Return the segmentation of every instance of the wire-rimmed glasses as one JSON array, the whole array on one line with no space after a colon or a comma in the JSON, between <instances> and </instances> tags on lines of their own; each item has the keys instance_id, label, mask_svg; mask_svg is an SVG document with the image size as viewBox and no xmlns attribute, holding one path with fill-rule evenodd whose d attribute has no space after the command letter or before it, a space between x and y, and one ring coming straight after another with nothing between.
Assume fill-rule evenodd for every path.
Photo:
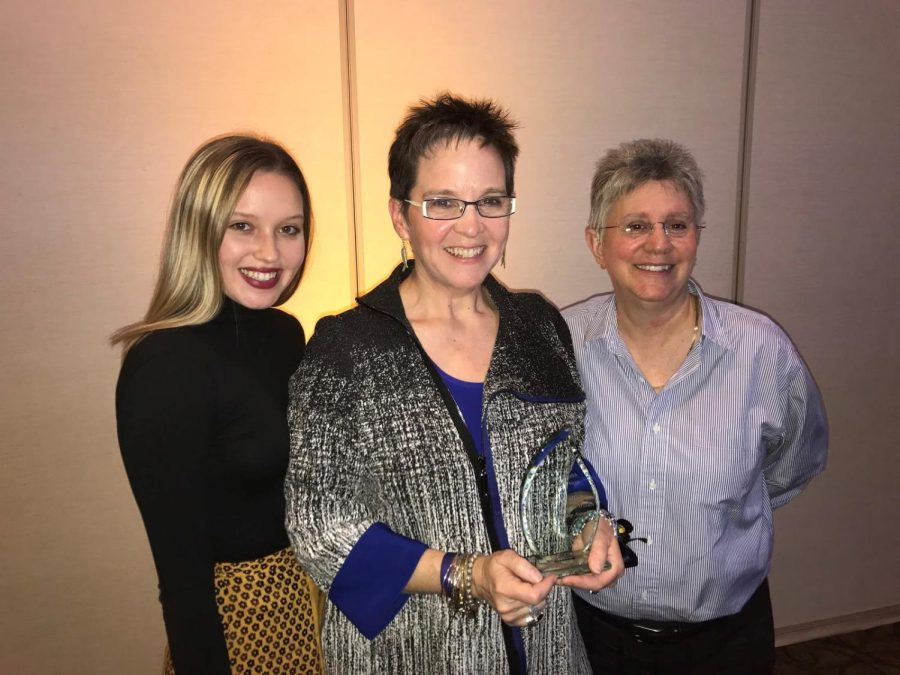
<instances>
[{"instance_id":1,"label":"wire-rimmed glasses","mask_svg":"<svg viewBox=\"0 0 900 675\"><path fill-rule=\"evenodd\" d=\"M623 225L604 226L599 229L620 229L629 239L645 239L653 232L656 224L660 224L666 237L670 239L681 239L687 236L705 228L705 226L696 224L683 218L675 218L664 221L651 222L642 220L633 220Z\"/></svg>"},{"instance_id":2,"label":"wire-rimmed glasses","mask_svg":"<svg viewBox=\"0 0 900 675\"><path fill-rule=\"evenodd\" d=\"M424 199L420 202L406 199L405 202L421 209L423 217L435 220L453 220L462 217L468 205L474 205L480 216L487 218L498 218L512 215L516 209L516 196L490 195L474 201L468 201L456 198L440 197Z\"/></svg>"}]
</instances>

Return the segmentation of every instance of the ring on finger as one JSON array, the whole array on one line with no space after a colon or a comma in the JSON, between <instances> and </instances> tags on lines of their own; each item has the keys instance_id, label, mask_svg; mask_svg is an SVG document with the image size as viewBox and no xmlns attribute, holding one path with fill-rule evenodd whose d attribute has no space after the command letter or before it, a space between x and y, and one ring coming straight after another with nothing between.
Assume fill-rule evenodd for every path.
<instances>
[{"instance_id":1,"label":"ring on finger","mask_svg":"<svg viewBox=\"0 0 900 675\"><path fill-rule=\"evenodd\" d=\"M543 617L543 609L540 609L536 606L529 606L529 614L526 620L525 626L531 626L539 622Z\"/></svg>"}]
</instances>

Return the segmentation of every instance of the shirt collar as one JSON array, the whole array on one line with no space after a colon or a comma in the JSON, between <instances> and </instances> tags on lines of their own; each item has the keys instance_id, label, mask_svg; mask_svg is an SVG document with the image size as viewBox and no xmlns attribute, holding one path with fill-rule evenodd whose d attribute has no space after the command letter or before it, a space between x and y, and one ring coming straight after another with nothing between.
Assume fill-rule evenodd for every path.
<instances>
[{"instance_id":1,"label":"shirt collar","mask_svg":"<svg viewBox=\"0 0 900 675\"><path fill-rule=\"evenodd\" d=\"M610 300L590 320L585 331L584 342L602 341L606 343L608 349L614 353L621 353L625 348L618 331L615 294L610 294ZM709 340L723 348L730 350L734 349L733 341L723 327L716 307L712 301L704 295L700 287L694 279L688 279L688 291L699 299L702 315L701 340Z\"/></svg>"},{"instance_id":2,"label":"shirt collar","mask_svg":"<svg viewBox=\"0 0 900 675\"><path fill-rule=\"evenodd\" d=\"M584 338L585 343L596 341L604 341L611 351L618 352L622 345L621 339L618 334L615 293L609 295L609 302L605 303L597 313L590 319L585 331Z\"/></svg>"},{"instance_id":3,"label":"shirt collar","mask_svg":"<svg viewBox=\"0 0 900 675\"><path fill-rule=\"evenodd\" d=\"M719 307L704 294L697 283L692 278L689 282L689 290L698 297L702 313L702 322L700 339L704 341L708 340L724 349L734 351L736 347L733 339L721 321Z\"/></svg>"}]
</instances>

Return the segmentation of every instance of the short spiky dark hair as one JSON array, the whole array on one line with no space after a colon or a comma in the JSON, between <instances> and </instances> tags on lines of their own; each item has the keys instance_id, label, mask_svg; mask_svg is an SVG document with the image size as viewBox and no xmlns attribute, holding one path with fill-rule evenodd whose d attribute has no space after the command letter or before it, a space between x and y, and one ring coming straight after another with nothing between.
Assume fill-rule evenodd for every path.
<instances>
[{"instance_id":1,"label":"short spiky dark hair","mask_svg":"<svg viewBox=\"0 0 900 675\"><path fill-rule=\"evenodd\" d=\"M438 144L465 140L480 139L483 147L492 147L498 152L504 167L507 194L514 195L514 176L516 159L519 151L513 133L518 124L510 118L508 112L490 99L470 100L444 92L431 100L421 99L418 105L411 107L406 117L397 129L389 153L388 169L390 181L390 196L399 200L407 199L416 182L419 162Z\"/></svg>"}]
</instances>

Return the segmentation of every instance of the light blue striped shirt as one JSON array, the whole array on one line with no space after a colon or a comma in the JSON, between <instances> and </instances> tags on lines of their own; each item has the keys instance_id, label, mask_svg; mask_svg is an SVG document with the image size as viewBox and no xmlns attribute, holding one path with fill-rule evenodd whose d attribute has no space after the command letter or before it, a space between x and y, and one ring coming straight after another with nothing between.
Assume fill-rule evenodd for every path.
<instances>
[{"instance_id":1,"label":"light blue striped shirt","mask_svg":"<svg viewBox=\"0 0 900 675\"><path fill-rule=\"evenodd\" d=\"M706 297L692 281L689 291L699 297L702 314L702 335L674 376L658 395L644 378L618 334L614 295L595 296L562 312L572 334L579 369L587 396L585 455L593 463L606 486L611 512L632 521L635 536L647 536L649 544L633 543L640 564L626 572L615 587L582 598L608 612L625 617L672 621L702 621L738 612L769 572L773 538L772 510L789 502L825 467L828 435L821 395L789 339L775 323L759 313Z\"/></svg>"}]
</instances>

